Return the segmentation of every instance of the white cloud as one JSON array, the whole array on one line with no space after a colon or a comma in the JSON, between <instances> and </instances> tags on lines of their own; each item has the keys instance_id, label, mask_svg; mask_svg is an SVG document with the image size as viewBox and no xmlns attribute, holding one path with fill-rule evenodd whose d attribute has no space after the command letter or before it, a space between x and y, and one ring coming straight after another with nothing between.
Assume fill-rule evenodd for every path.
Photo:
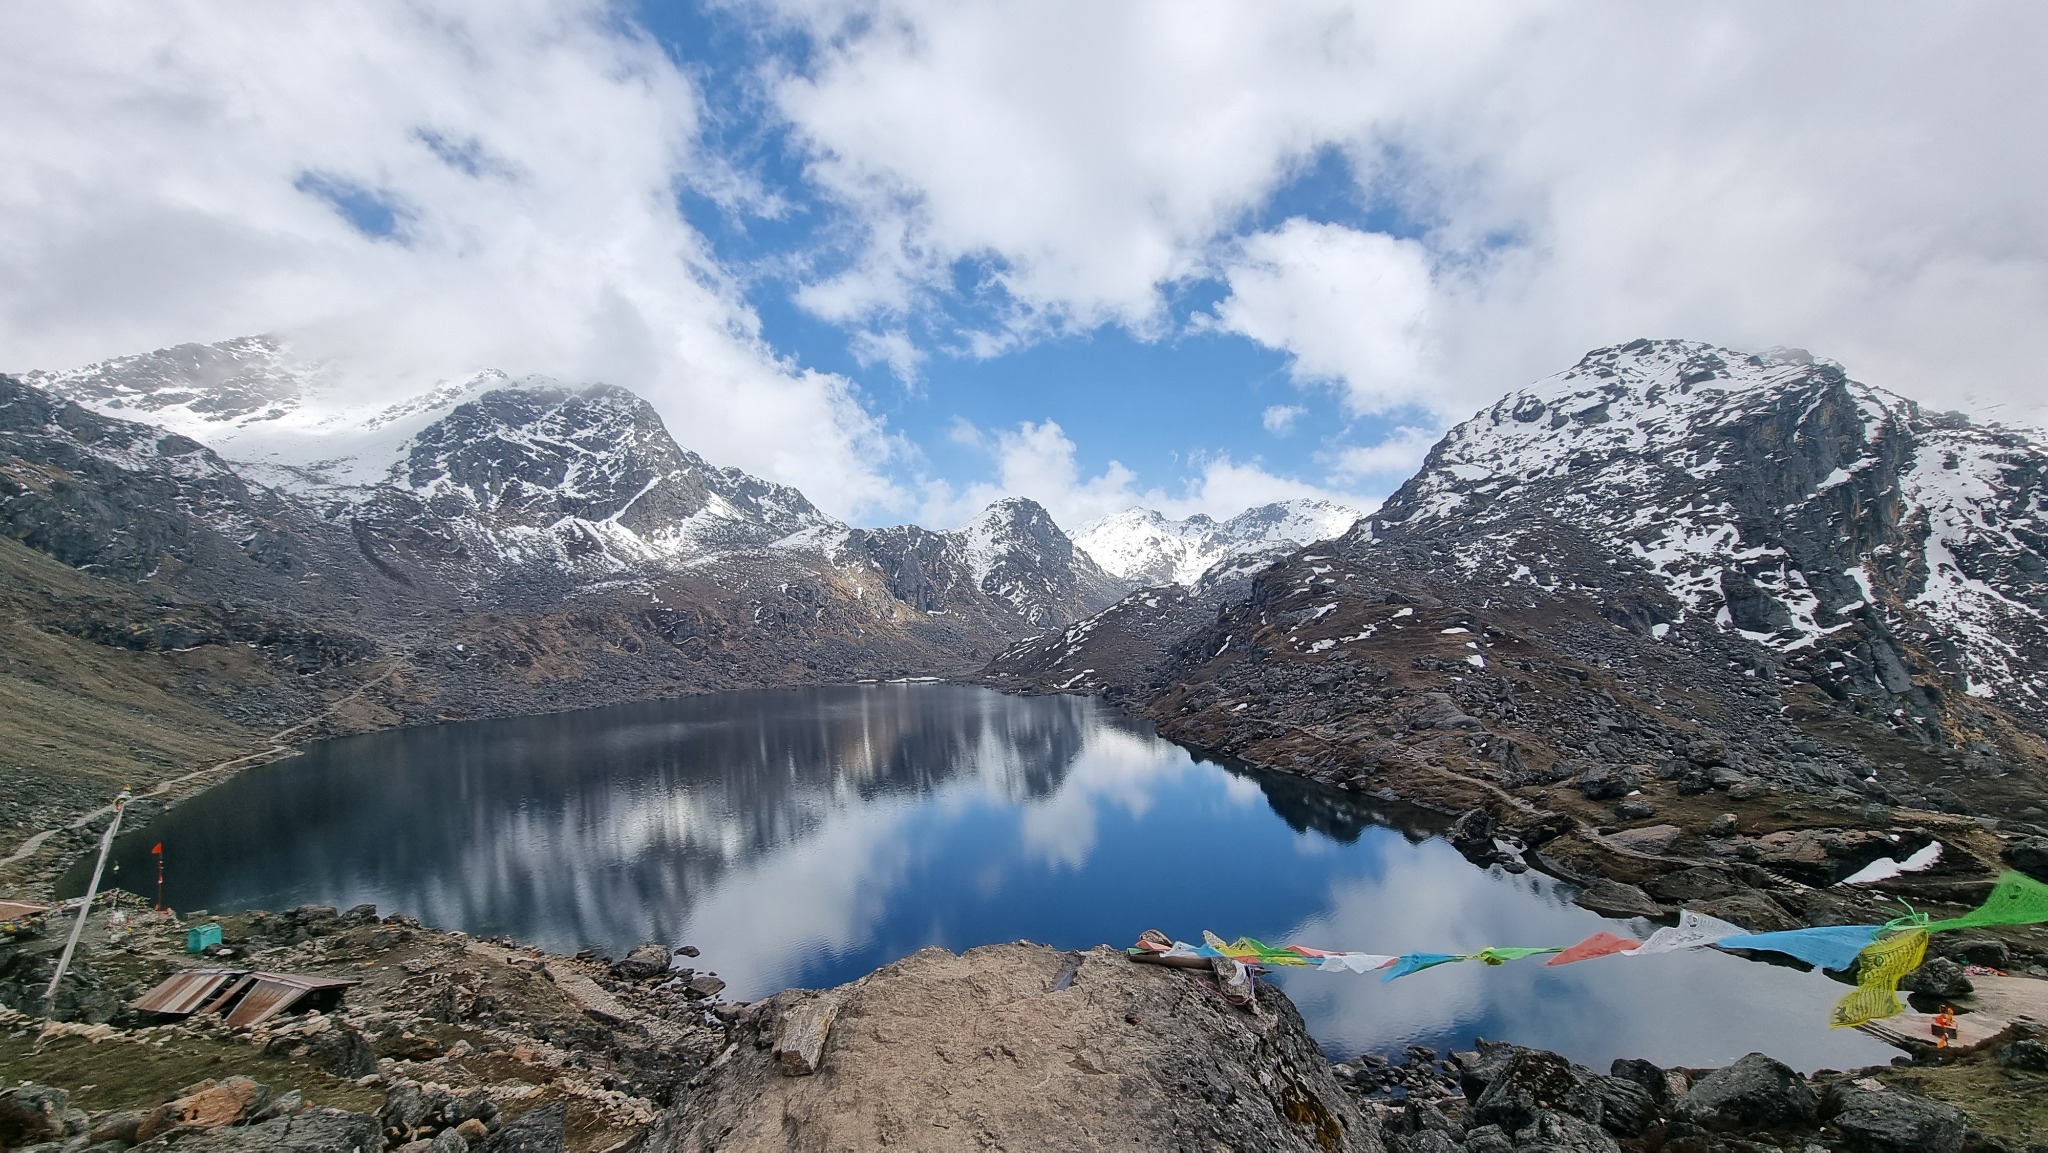
<instances>
[{"instance_id":1,"label":"white cloud","mask_svg":"<svg viewBox=\"0 0 2048 1153\"><path fill-rule=\"evenodd\" d=\"M1267 431L1279 436L1284 436L1289 434L1300 417L1306 414L1307 408L1297 405L1274 405L1266 408L1262 414L1262 421Z\"/></svg>"},{"instance_id":2,"label":"white cloud","mask_svg":"<svg viewBox=\"0 0 2048 1153\"><path fill-rule=\"evenodd\" d=\"M1387 487L1396 486L1416 472L1430 449L1441 436L1441 432L1412 426L1400 426L1391 430L1374 444L1349 446L1337 451L1331 472L1336 476L1375 483Z\"/></svg>"},{"instance_id":3,"label":"white cloud","mask_svg":"<svg viewBox=\"0 0 2048 1153\"><path fill-rule=\"evenodd\" d=\"M657 403L681 440L720 461L801 486L844 515L899 499L879 469L893 446L843 379L791 368L759 339L756 319L676 207L676 191L701 177L708 195L729 201L752 196L722 163L697 151L698 98L678 68L599 0L472 5L391 0L339 9L258 3L100 3L0 8L0 251L0 343L11 368L60 367L181 342L285 330L299 346L348 359L368 382L459 373L483 365L625 384ZM387 207L397 223L390 237L359 232L313 190L349 189Z\"/></svg>"},{"instance_id":4,"label":"white cloud","mask_svg":"<svg viewBox=\"0 0 2048 1153\"><path fill-rule=\"evenodd\" d=\"M1268 472L1257 461L1241 464L1222 454L1194 460L1194 472L1181 478L1178 493L1158 487L1139 488L1138 475L1115 459L1091 477L1080 466L1077 446L1058 423L1050 421L1021 423L1016 429L987 434L964 421L955 422L949 438L989 454L997 477L957 489L940 481L929 483L919 521L927 525L962 525L994 500L1009 496L1025 496L1042 504L1060 526L1071 531L1102 517L1137 506L1149 507L1178 519L1200 512L1222 519L1259 504L1302 497L1317 497L1365 508L1374 502Z\"/></svg>"},{"instance_id":5,"label":"white cloud","mask_svg":"<svg viewBox=\"0 0 2048 1153\"><path fill-rule=\"evenodd\" d=\"M2038 376L2048 345L2048 210L2035 191L2048 181L2048 90L2031 82L2048 9L2017 4L1660 6L1417 0L1364 7L1342 1L1022 0L965 5L945 0L761 0L762 5L819 37L802 73L782 78L777 97L811 152L813 178L865 226L866 250L850 271L814 291L844 318L901 312L942 287L954 261L979 262L1008 295L1012 334L1108 322L1159 332L1163 289L1194 278L1227 275L1237 303L1220 315L1294 355L1302 372L1340 377L1345 396L1364 407L1424 394L1437 416L1460 416L1501 392L1573 362L1587 348L1643 336L1681 336L1752 348L1793 343L1842 360L1858 375L1936 403L2046 415ZM1425 320L1419 344L1346 332L1315 311L1318 276L1335 272L1337 300L1377 272L1415 289L1396 242L1285 228L1235 244L1252 210L1322 148L1350 158L1365 198L1422 228L1431 290L1421 310L1397 306L1391 318Z\"/></svg>"},{"instance_id":6,"label":"white cloud","mask_svg":"<svg viewBox=\"0 0 2048 1153\"><path fill-rule=\"evenodd\" d=\"M1428 255L1419 242L1295 218L1278 229L1245 238L1224 271L1231 294L1216 306L1211 323L1291 354L1290 372L1299 380L1337 383L1352 410L1375 413L1427 403L1436 394L1426 362L1427 324L1434 293Z\"/></svg>"}]
</instances>

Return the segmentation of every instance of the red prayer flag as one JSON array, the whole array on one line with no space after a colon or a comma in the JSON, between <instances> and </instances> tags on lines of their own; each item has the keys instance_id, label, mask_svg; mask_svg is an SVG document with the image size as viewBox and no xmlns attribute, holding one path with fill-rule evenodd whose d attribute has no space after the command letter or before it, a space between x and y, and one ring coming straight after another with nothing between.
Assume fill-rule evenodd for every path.
<instances>
[{"instance_id":1,"label":"red prayer flag","mask_svg":"<svg viewBox=\"0 0 2048 1153\"><path fill-rule=\"evenodd\" d=\"M1545 964L1552 966L1612 955L1616 953L1631 951L1641 946L1641 941L1619 937L1606 931L1602 931L1562 951Z\"/></svg>"}]
</instances>

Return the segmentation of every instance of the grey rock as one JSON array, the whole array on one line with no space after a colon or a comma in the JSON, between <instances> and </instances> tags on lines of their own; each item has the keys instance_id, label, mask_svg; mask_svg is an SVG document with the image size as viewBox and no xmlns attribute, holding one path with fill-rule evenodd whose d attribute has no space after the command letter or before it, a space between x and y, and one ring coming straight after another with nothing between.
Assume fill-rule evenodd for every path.
<instances>
[{"instance_id":1,"label":"grey rock","mask_svg":"<svg viewBox=\"0 0 2048 1153\"><path fill-rule=\"evenodd\" d=\"M1772 791L1766 782L1756 778L1743 778L1730 786L1727 792L1730 799L1742 801L1755 800L1766 796Z\"/></svg>"},{"instance_id":2,"label":"grey rock","mask_svg":"<svg viewBox=\"0 0 2048 1153\"><path fill-rule=\"evenodd\" d=\"M454 1127L441 1130L434 1138L428 1146L428 1153L467 1153L469 1146L467 1141Z\"/></svg>"},{"instance_id":3,"label":"grey rock","mask_svg":"<svg viewBox=\"0 0 2048 1153\"><path fill-rule=\"evenodd\" d=\"M1628 1058L1614 1060L1610 1068L1610 1079L1618 1081L1627 1081L1642 1089L1654 1105L1660 1107L1666 1106L1684 1094L1686 1087L1682 1075L1666 1070L1647 1060Z\"/></svg>"},{"instance_id":4,"label":"grey rock","mask_svg":"<svg viewBox=\"0 0 2048 1153\"><path fill-rule=\"evenodd\" d=\"M2048 1044L2039 1039L2023 1038L2014 1041L1997 1051L1996 1058L1999 1063L2006 1067L2048 1074Z\"/></svg>"},{"instance_id":5,"label":"grey rock","mask_svg":"<svg viewBox=\"0 0 2048 1153\"><path fill-rule=\"evenodd\" d=\"M254 1121L261 1121L296 1114L305 1108L302 1092L296 1088L276 1096L250 1119Z\"/></svg>"},{"instance_id":6,"label":"grey rock","mask_svg":"<svg viewBox=\"0 0 2048 1153\"><path fill-rule=\"evenodd\" d=\"M101 1115L91 1126L88 1137L95 1143L113 1142L134 1143L145 1114L136 1110L115 1110Z\"/></svg>"},{"instance_id":7,"label":"grey rock","mask_svg":"<svg viewBox=\"0 0 2048 1153\"><path fill-rule=\"evenodd\" d=\"M1688 766L1679 773L1675 780L1675 786L1680 796L1697 796L1713 790L1713 779L1710 773L1695 766Z\"/></svg>"},{"instance_id":8,"label":"grey rock","mask_svg":"<svg viewBox=\"0 0 2048 1153\"><path fill-rule=\"evenodd\" d=\"M1709 1129L1766 1128L1805 1124L1816 1119L1819 1104L1812 1090L1796 1071L1760 1053L1751 1053L1729 1066L1705 1075L1679 1100L1674 1111L1680 1118Z\"/></svg>"},{"instance_id":9,"label":"grey rock","mask_svg":"<svg viewBox=\"0 0 2048 1153\"><path fill-rule=\"evenodd\" d=\"M1753 890L1746 890L1726 896L1689 903L1688 907L1702 913L1735 923L1753 931L1782 931L1799 927L1800 922L1767 895Z\"/></svg>"},{"instance_id":10,"label":"grey rock","mask_svg":"<svg viewBox=\"0 0 2048 1153\"><path fill-rule=\"evenodd\" d=\"M1545 1153L1620 1153L1620 1146L1612 1136L1600 1127L1574 1115L1554 1110L1544 1110L1537 1113L1530 1124L1515 1133L1515 1146L1518 1151L1541 1151Z\"/></svg>"},{"instance_id":11,"label":"grey rock","mask_svg":"<svg viewBox=\"0 0 2048 1153\"><path fill-rule=\"evenodd\" d=\"M28 1083L0 1094L0 1148L27 1146L66 1136L64 1118L69 1109L69 1094L61 1088Z\"/></svg>"},{"instance_id":12,"label":"grey rock","mask_svg":"<svg viewBox=\"0 0 2048 1153\"><path fill-rule=\"evenodd\" d=\"M1677 871L1654 879L1646 884L1646 891L1659 901L1677 904L1726 896L1745 890L1746 886L1731 873L1719 868L1700 866Z\"/></svg>"},{"instance_id":13,"label":"grey rock","mask_svg":"<svg viewBox=\"0 0 2048 1153\"><path fill-rule=\"evenodd\" d=\"M1608 916L1632 916L1655 917L1663 911L1641 888L1602 878L1594 881L1579 891L1573 898L1574 904Z\"/></svg>"},{"instance_id":14,"label":"grey rock","mask_svg":"<svg viewBox=\"0 0 2048 1153\"><path fill-rule=\"evenodd\" d=\"M383 1127L404 1134L417 1130L435 1110L435 1103L430 1100L421 1086L411 1081L399 1081L389 1087L378 1115Z\"/></svg>"},{"instance_id":15,"label":"grey rock","mask_svg":"<svg viewBox=\"0 0 2048 1153\"><path fill-rule=\"evenodd\" d=\"M1852 1153L1961 1153L1967 1127L1967 1118L1953 1107L1910 1093L1895 1091L1875 1091L1839 1084L1829 1089L1823 1111L1829 1122L1842 1134L1844 1147Z\"/></svg>"},{"instance_id":16,"label":"grey rock","mask_svg":"<svg viewBox=\"0 0 2048 1153\"><path fill-rule=\"evenodd\" d=\"M2006 846L2004 853L2005 860L2014 868L2038 880L2048 881L2048 837L2026 837L2014 841Z\"/></svg>"},{"instance_id":17,"label":"grey rock","mask_svg":"<svg viewBox=\"0 0 2048 1153\"><path fill-rule=\"evenodd\" d=\"M1656 804L1641 798L1625 798L1616 807L1616 816L1623 820L1642 820L1655 816L1657 809Z\"/></svg>"},{"instance_id":18,"label":"grey rock","mask_svg":"<svg viewBox=\"0 0 2048 1153\"><path fill-rule=\"evenodd\" d=\"M1658 1102L1650 1090L1630 1079L1609 1076L1593 1078L1592 1085L1594 1093L1601 1103L1600 1123L1611 1132L1622 1137L1634 1137L1640 1135L1656 1121L1659 1111Z\"/></svg>"},{"instance_id":19,"label":"grey rock","mask_svg":"<svg viewBox=\"0 0 2048 1153\"><path fill-rule=\"evenodd\" d=\"M2011 965L2011 953L2005 942L1996 938L1958 938L1951 940L1941 940L1945 934L1936 937L1940 954L1967 965L1980 965L2003 969Z\"/></svg>"},{"instance_id":20,"label":"grey rock","mask_svg":"<svg viewBox=\"0 0 2048 1153\"><path fill-rule=\"evenodd\" d=\"M317 1109L253 1125L191 1131L177 1131L136 1146L137 1153L174 1150L178 1153L382 1153L387 1148L377 1116L329 1109Z\"/></svg>"},{"instance_id":21,"label":"grey rock","mask_svg":"<svg viewBox=\"0 0 2048 1153\"><path fill-rule=\"evenodd\" d=\"M1392 1121L1387 1130L1390 1134L1411 1136L1431 1131L1447 1134L1456 1134L1460 1130L1437 1106L1429 1102L1411 1099Z\"/></svg>"},{"instance_id":22,"label":"grey rock","mask_svg":"<svg viewBox=\"0 0 2048 1153\"><path fill-rule=\"evenodd\" d=\"M1609 842L1631 851L1659 855L1669 851L1683 833L1677 825L1661 824L1641 828L1620 830L1607 836Z\"/></svg>"},{"instance_id":23,"label":"grey rock","mask_svg":"<svg viewBox=\"0 0 2048 1153\"><path fill-rule=\"evenodd\" d=\"M377 1072L376 1053L359 1029L344 1022L338 1022L311 1035L290 1035L273 1038L265 1047L266 1053L307 1061L336 1076L351 1080Z\"/></svg>"},{"instance_id":24,"label":"grey rock","mask_svg":"<svg viewBox=\"0 0 2048 1153\"><path fill-rule=\"evenodd\" d=\"M1473 1127L1465 1133L1464 1146L1466 1153L1512 1153L1513 1143L1509 1137L1499 1126L1487 1124Z\"/></svg>"},{"instance_id":25,"label":"grey rock","mask_svg":"<svg viewBox=\"0 0 2048 1153\"><path fill-rule=\"evenodd\" d=\"M534 1110L508 1122L484 1140L480 1147L481 1153L561 1153L564 1147L565 1107L557 1103Z\"/></svg>"},{"instance_id":26,"label":"grey rock","mask_svg":"<svg viewBox=\"0 0 2048 1153\"><path fill-rule=\"evenodd\" d=\"M1930 957L1916 970L1902 980L1900 986L1903 990L1940 998L1956 998L1968 996L1974 992L1974 987L1961 965L1945 957Z\"/></svg>"},{"instance_id":27,"label":"grey rock","mask_svg":"<svg viewBox=\"0 0 2048 1153\"><path fill-rule=\"evenodd\" d=\"M1498 822L1490 811L1484 808L1473 808L1461 814L1446 833L1446 838L1453 846L1462 849L1479 848L1490 849L1499 831Z\"/></svg>"},{"instance_id":28,"label":"grey rock","mask_svg":"<svg viewBox=\"0 0 2048 1153\"><path fill-rule=\"evenodd\" d=\"M1520 1134L1546 1110L1562 1110L1597 1126L1604 1116L1604 1102L1596 1087L1596 1077L1554 1053L1537 1050L1524 1050L1514 1053L1489 1080L1484 1092L1472 1102L1471 1115L1478 1123L1499 1125L1505 1131L1517 1133L1517 1144L1525 1143Z\"/></svg>"},{"instance_id":29,"label":"grey rock","mask_svg":"<svg viewBox=\"0 0 2048 1153\"><path fill-rule=\"evenodd\" d=\"M670 967L671 952L667 946L654 942L647 942L636 946L622 959L611 965L612 975L631 980L641 980L663 975Z\"/></svg>"},{"instance_id":30,"label":"grey rock","mask_svg":"<svg viewBox=\"0 0 2048 1153\"><path fill-rule=\"evenodd\" d=\"M1390 1136L1387 1140L1388 1148L1396 1153L1458 1153L1460 1146L1448 1133L1440 1130L1426 1130L1416 1134Z\"/></svg>"},{"instance_id":31,"label":"grey rock","mask_svg":"<svg viewBox=\"0 0 2048 1153\"><path fill-rule=\"evenodd\" d=\"M1734 813L1724 813L1717 816L1710 824L1708 830L1709 835L1717 837L1727 837L1735 834L1740 829L1739 820Z\"/></svg>"},{"instance_id":32,"label":"grey rock","mask_svg":"<svg viewBox=\"0 0 2048 1153\"><path fill-rule=\"evenodd\" d=\"M1620 798L1641 787L1641 779L1635 770L1627 766L1589 765L1579 773L1576 784L1582 794L1590 800L1606 800Z\"/></svg>"}]
</instances>

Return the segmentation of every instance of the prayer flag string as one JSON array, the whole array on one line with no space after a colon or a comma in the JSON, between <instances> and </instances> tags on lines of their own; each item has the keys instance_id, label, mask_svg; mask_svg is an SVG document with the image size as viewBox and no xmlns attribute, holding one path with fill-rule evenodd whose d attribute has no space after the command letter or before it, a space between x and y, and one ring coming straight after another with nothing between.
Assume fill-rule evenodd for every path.
<instances>
[{"instance_id":1,"label":"prayer flag string","mask_svg":"<svg viewBox=\"0 0 2048 1153\"><path fill-rule=\"evenodd\" d=\"M1899 982L1922 965L1931 933L1963 929L2048 923L2048 885L2020 873L2009 872L1999 877L1987 899L1974 911L1937 922L1913 911L1884 925L1820 926L1795 930L1758 933L1692 910L1682 910L1678 925L1658 929L1647 940L1637 941L1601 931L1569 947L1487 947L1471 953L1414 952L1397 955L1290 945L1278 948L1247 936L1228 941L1205 929L1201 945L1173 940L1150 930L1129 953L1142 959L1201 963L1201 959L1220 959L1247 966L1312 967L1325 972L1380 972L1382 984L1439 965L1476 960L1489 967L1540 955L1551 955L1546 965L1553 966L1618 955L1639 957L1707 947L1781 953L1826 970L1855 971L1857 987L1833 1008L1831 1026L1848 1028L1899 1014Z\"/></svg>"}]
</instances>

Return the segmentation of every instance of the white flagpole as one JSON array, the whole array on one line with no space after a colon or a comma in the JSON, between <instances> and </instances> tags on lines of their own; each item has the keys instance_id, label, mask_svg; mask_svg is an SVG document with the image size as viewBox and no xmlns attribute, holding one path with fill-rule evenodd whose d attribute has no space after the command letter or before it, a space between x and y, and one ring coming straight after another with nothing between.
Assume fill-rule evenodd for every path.
<instances>
[{"instance_id":1,"label":"white flagpole","mask_svg":"<svg viewBox=\"0 0 2048 1153\"><path fill-rule=\"evenodd\" d=\"M45 995L45 1028L49 1025L54 1012L54 999L86 924L94 897L114 838L120 825L126 802L132 797L125 788L116 799L113 818L103 836L98 858L82 903Z\"/></svg>"}]
</instances>

